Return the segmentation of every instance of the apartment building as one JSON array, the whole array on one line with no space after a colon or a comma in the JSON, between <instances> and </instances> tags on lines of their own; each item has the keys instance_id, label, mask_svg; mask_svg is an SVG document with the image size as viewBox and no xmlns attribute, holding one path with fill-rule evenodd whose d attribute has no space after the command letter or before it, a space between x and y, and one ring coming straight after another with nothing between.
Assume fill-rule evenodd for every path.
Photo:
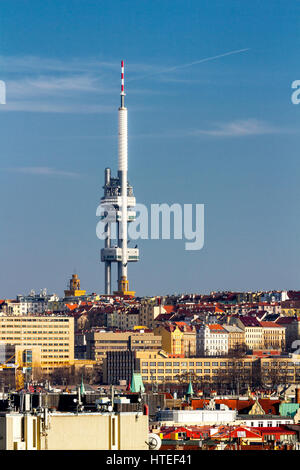
<instances>
[{"instance_id":1,"label":"apartment building","mask_svg":"<svg viewBox=\"0 0 300 470\"><path fill-rule=\"evenodd\" d=\"M244 330L235 325L228 325L223 324L222 326L224 329L228 334L228 351L234 351L242 348L245 344L245 335Z\"/></svg>"},{"instance_id":2,"label":"apartment building","mask_svg":"<svg viewBox=\"0 0 300 470\"><path fill-rule=\"evenodd\" d=\"M125 308L121 309L116 309L106 314L106 322L108 328L115 328L119 329L123 331L127 330L132 329L136 326L141 325L140 320L139 310L135 308L129 310Z\"/></svg>"},{"instance_id":3,"label":"apartment building","mask_svg":"<svg viewBox=\"0 0 300 470\"><path fill-rule=\"evenodd\" d=\"M228 331L224 329L222 325L216 324L211 324L202 326L197 329L197 356L217 356L224 355L228 354Z\"/></svg>"},{"instance_id":4,"label":"apartment building","mask_svg":"<svg viewBox=\"0 0 300 470\"><path fill-rule=\"evenodd\" d=\"M300 322L296 317L282 316L276 320L276 324L281 326L284 327L286 332L285 337L286 346L287 350L293 350L298 349L299 345L296 341L300 339Z\"/></svg>"},{"instance_id":5,"label":"apartment building","mask_svg":"<svg viewBox=\"0 0 300 470\"><path fill-rule=\"evenodd\" d=\"M74 319L70 317L50 315L36 316L27 315L25 316L0 316L0 346L8 344L21 347L27 350L34 349L36 358L38 356L36 351L39 349L40 364L34 364L40 367L43 372L51 372L58 367L65 367L74 363Z\"/></svg>"},{"instance_id":6,"label":"apartment building","mask_svg":"<svg viewBox=\"0 0 300 470\"><path fill-rule=\"evenodd\" d=\"M272 349L270 348L276 349L285 350L286 342L286 328L283 326L274 322L268 321L261 321L260 324L263 329L263 341L265 349Z\"/></svg>"},{"instance_id":7,"label":"apartment building","mask_svg":"<svg viewBox=\"0 0 300 470\"><path fill-rule=\"evenodd\" d=\"M263 328L260 323L255 317L247 316L240 317L231 317L230 321L235 324L243 330L245 334L245 342L246 346L249 350L260 349L264 349L264 337Z\"/></svg>"},{"instance_id":8,"label":"apartment building","mask_svg":"<svg viewBox=\"0 0 300 470\"><path fill-rule=\"evenodd\" d=\"M155 326L155 320L158 316L158 315L166 313L165 309L164 309L163 305L156 305L156 300L154 299L143 299L141 302L139 313L139 324L145 326L150 329L153 329Z\"/></svg>"},{"instance_id":9,"label":"apartment building","mask_svg":"<svg viewBox=\"0 0 300 470\"><path fill-rule=\"evenodd\" d=\"M98 363L102 363L108 351L121 351L151 350L159 351L162 347L162 341L161 336L157 336L152 332L142 330L136 331L115 331L117 332L102 330L94 331L87 333L86 340L87 358L96 360Z\"/></svg>"},{"instance_id":10,"label":"apartment building","mask_svg":"<svg viewBox=\"0 0 300 470\"><path fill-rule=\"evenodd\" d=\"M170 354L177 355L182 355L185 357L192 357L196 355L196 328L193 326L191 326L184 322L166 322L154 328L154 333L162 337L162 349Z\"/></svg>"}]
</instances>

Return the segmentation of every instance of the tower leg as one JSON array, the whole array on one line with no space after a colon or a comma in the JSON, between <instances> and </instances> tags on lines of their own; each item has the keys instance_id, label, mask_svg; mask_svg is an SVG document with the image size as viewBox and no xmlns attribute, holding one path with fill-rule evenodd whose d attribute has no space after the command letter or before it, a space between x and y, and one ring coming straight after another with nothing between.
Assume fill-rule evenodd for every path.
<instances>
[{"instance_id":1,"label":"tower leg","mask_svg":"<svg viewBox=\"0 0 300 470\"><path fill-rule=\"evenodd\" d=\"M110 295L111 293L111 262L106 260L105 265L105 294ZM105 247L108 248L111 246L111 227L109 223L105 225L105 231L107 235L105 242Z\"/></svg>"},{"instance_id":2,"label":"tower leg","mask_svg":"<svg viewBox=\"0 0 300 470\"><path fill-rule=\"evenodd\" d=\"M105 265L105 293L106 295L110 295L111 293L111 262L107 262L106 260Z\"/></svg>"}]
</instances>

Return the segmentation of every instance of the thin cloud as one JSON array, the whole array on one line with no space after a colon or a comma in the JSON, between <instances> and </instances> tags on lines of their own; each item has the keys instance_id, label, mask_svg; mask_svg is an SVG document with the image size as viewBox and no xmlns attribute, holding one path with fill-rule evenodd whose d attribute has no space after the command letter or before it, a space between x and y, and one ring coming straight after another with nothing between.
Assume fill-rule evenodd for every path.
<instances>
[{"instance_id":1,"label":"thin cloud","mask_svg":"<svg viewBox=\"0 0 300 470\"><path fill-rule=\"evenodd\" d=\"M7 85L7 104L0 107L0 112L10 112L14 111L27 112L50 113L88 114L109 113L115 109L109 103L109 94L117 94L119 81L116 77L116 71L120 66L120 62L107 62L94 58L75 58L67 60L43 58L30 56L18 57L8 57L0 56L0 67L7 77L3 76ZM156 65L130 63L129 74L144 73L146 77L162 75L161 81L176 80L182 83L193 83L193 81L182 80L178 77L171 76L171 72L183 69L201 63L244 52L250 49L238 49L192 62L164 69ZM162 91L141 89L133 87L132 94L146 94L151 95L160 94ZM129 77L127 81L137 80L141 77ZM164 75L168 72L169 76Z\"/></svg>"},{"instance_id":2,"label":"thin cloud","mask_svg":"<svg viewBox=\"0 0 300 470\"><path fill-rule=\"evenodd\" d=\"M0 107L0 112L12 112L16 111L23 112L54 113L71 114L96 114L111 113L115 110L113 106L107 105L88 104L82 103L76 103L68 104L57 102L28 101L16 101L12 102L8 102L4 107L4 105Z\"/></svg>"},{"instance_id":3,"label":"thin cloud","mask_svg":"<svg viewBox=\"0 0 300 470\"><path fill-rule=\"evenodd\" d=\"M77 91L84 92L92 92L99 91L100 87L95 77L83 76L59 77L51 77L44 76L36 78L26 78L22 80L7 80L7 87L8 91L13 97L19 95L23 96L26 95L33 96L39 94L46 94L62 92L64 93Z\"/></svg>"},{"instance_id":4,"label":"thin cloud","mask_svg":"<svg viewBox=\"0 0 300 470\"><path fill-rule=\"evenodd\" d=\"M78 173L61 170L49 167L17 167L13 168L7 168L6 171L31 175L44 176L56 176L72 178L76 178L80 176Z\"/></svg>"},{"instance_id":5,"label":"thin cloud","mask_svg":"<svg viewBox=\"0 0 300 470\"><path fill-rule=\"evenodd\" d=\"M239 137L255 135L271 134L275 133L282 132L282 129L277 128L265 122L254 119L249 119L247 120L239 120L226 123L217 124L214 129L198 129L190 132L190 135L205 135L215 137Z\"/></svg>"},{"instance_id":6,"label":"thin cloud","mask_svg":"<svg viewBox=\"0 0 300 470\"><path fill-rule=\"evenodd\" d=\"M82 72L84 73L88 70L97 70L99 74L102 69L114 69L118 66L116 62L108 62L93 58L91 59L75 58L67 60L44 58L36 56L0 56L0 66L4 73L40 73L44 71L47 72L64 72L62 73L71 72Z\"/></svg>"}]
</instances>

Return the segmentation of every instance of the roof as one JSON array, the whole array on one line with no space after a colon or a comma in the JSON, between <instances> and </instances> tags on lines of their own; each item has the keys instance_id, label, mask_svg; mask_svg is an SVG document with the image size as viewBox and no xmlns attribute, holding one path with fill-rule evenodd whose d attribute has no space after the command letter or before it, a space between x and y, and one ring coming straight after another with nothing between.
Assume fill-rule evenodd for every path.
<instances>
[{"instance_id":1,"label":"roof","mask_svg":"<svg viewBox=\"0 0 300 470\"><path fill-rule=\"evenodd\" d=\"M223 404L227 405L229 409L237 411L242 414L248 413L255 403L254 399L249 400L231 399L215 399L215 404ZM258 399L258 401L266 415L261 415L267 418L270 414L278 416L279 414L279 406L281 402L280 400L272 400L267 398L265 399ZM194 410L199 408L202 409L204 405L209 403L209 399L202 399L194 398L191 402L192 407Z\"/></svg>"},{"instance_id":2,"label":"roof","mask_svg":"<svg viewBox=\"0 0 300 470\"><path fill-rule=\"evenodd\" d=\"M169 314L173 312L175 308L175 306L173 305L164 305L163 307L165 311Z\"/></svg>"},{"instance_id":3,"label":"roof","mask_svg":"<svg viewBox=\"0 0 300 470\"><path fill-rule=\"evenodd\" d=\"M211 325L207 325L209 329L213 332L218 332L222 333L223 332L225 333L226 331L221 325L217 324L209 324Z\"/></svg>"},{"instance_id":4,"label":"roof","mask_svg":"<svg viewBox=\"0 0 300 470\"><path fill-rule=\"evenodd\" d=\"M261 434L276 434L295 435L296 433L296 431L288 429L288 428L284 426L281 426L277 427L253 427L252 429L259 432Z\"/></svg>"},{"instance_id":5,"label":"roof","mask_svg":"<svg viewBox=\"0 0 300 470\"><path fill-rule=\"evenodd\" d=\"M231 437L232 438L250 438L261 439L261 434L256 430L261 428L251 428L244 426L239 426L235 428L234 429L226 427L219 429L219 431L211 436L214 439L222 439Z\"/></svg>"},{"instance_id":6,"label":"roof","mask_svg":"<svg viewBox=\"0 0 300 470\"><path fill-rule=\"evenodd\" d=\"M271 321L260 321L261 326L265 328L284 328L282 327L277 323L275 323Z\"/></svg>"},{"instance_id":7,"label":"roof","mask_svg":"<svg viewBox=\"0 0 300 470\"><path fill-rule=\"evenodd\" d=\"M279 317L276 321L277 324L290 324L294 322L295 322L295 318L293 317Z\"/></svg>"},{"instance_id":8,"label":"roof","mask_svg":"<svg viewBox=\"0 0 300 470\"><path fill-rule=\"evenodd\" d=\"M241 323L242 322L244 326L249 327L259 327L261 326L259 321L254 317L248 316L243 316L241 317L240 318Z\"/></svg>"}]
</instances>

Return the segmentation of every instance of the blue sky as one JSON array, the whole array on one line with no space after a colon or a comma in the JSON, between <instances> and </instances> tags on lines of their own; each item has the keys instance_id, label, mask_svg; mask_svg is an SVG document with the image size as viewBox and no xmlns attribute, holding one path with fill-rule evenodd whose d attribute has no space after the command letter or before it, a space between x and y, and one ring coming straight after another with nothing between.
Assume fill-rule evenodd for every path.
<instances>
[{"instance_id":1,"label":"blue sky","mask_svg":"<svg viewBox=\"0 0 300 470\"><path fill-rule=\"evenodd\" d=\"M262 1L133 0L129 1L53 0L12 0L0 3L0 78L7 84L7 105L0 105L1 150L0 179L1 248L0 297L9 297L46 287L61 295L74 268L88 291L103 292L103 267L99 262L102 243L96 236L96 209L102 195L103 171L107 165L117 172L117 109L119 105L120 60L124 58L126 67L126 102L129 114L129 176L138 202L148 205L152 203L205 203L205 245L201 251L184 251L184 241L144 240L139 243L141 261L129 267L130 286L140 295L219 290L298 289L300 280L299 261L299 139L300 107L291 103L291 82L300 78L299 63L299 44L300 10L298 1ZM180 66L239 50L244 51L185 67Z\"/></svg>"}]
</instances>

